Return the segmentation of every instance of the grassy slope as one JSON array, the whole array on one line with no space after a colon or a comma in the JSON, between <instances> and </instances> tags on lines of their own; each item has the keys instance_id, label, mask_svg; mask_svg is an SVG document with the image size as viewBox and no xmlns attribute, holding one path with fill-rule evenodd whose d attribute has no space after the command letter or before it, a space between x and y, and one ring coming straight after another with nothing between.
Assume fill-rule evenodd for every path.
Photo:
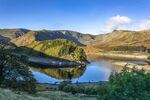
<instances>
[{"instance_id":1,"label":"grassy slope","mask_svg":"<svg viewBox=\"0 0 150 100\"><path fill-rule=\"evenodd\" d=\"M58 91L47 91L37 92L36 94L32 95L30 95L24 92L18 92L12 91L8 89L1 89L0 87L0 100L96 100L96 99L95 97L91 97L79 94L74 95L70 93L66 93Z\"/></svg>"},{"instance_id":2,"label":"grassy slope","mask_svg":"<svg viewBox=\"0 0 150 100\"><path fill-rule=\"evenodd\" d=\"M19 46L24 46L30 44L35 41L39 41L50 40L57 39L61 39L61 38L69 40L79 45L83 45L77 40L79 39L77 39L79 35L81 35L80 33L72 31L62 30L55 31L47 30L38 30L36 31L31 31L22 36L11 40L11 42Z\"/></svg>"},{"instance_id":3,"label":"grassy slope","mask_svg":"<svg viewBox=\"0 0 150 100\"><path fill-rule=\"evenodd\" d=\"M56 39L54 40L50 40L35 42L27 46L27 47L39 52L40 52L49 56L57 57L69 60L75 60L79 61L78 60L80 61L84 59L85 61L86 59L86 55L83 50L74 43L65 39ZM81 59L79 59L81 58L77 56L81 56L85 58ZM78 52L77 50L83 51L84 52Z\"/></svg>"},{"instance_id":4,"label":"grassy slope","mask_svg":"<svg viewBox=\"0 0 150 100\"><path fill-rule=\"evenodd\" d=\"M92 45L88 45L88 47L84 49L87 51L96 52L94 51L100 50L98 51L103 50L110 50L112 48L119 46L140 46L142 45L149 48L150 46L150 30L140 31L132 31L116 30L118 31L114 31L111 33L106 34L102 35L97 35L94 40L95 41L91 41L92 43Z\"/></svg>"},{"instance_id":5,"label":"grassy slope","mask_svg":"<svg viewBox=\"0 0 150 100\"><path fill-rule=\"evenodd\" d=\"M19 47L16 48L15 52L20 53L21 53L34 56L47 56L52 58L56 58L56 59L58 58L71 61L86 61L86 55L83 49L76 45L75 43L65 39L54 39L56 40L51 40L39 41L35 41L29 45L25 46Z\"/></svg>"}]
</instances>

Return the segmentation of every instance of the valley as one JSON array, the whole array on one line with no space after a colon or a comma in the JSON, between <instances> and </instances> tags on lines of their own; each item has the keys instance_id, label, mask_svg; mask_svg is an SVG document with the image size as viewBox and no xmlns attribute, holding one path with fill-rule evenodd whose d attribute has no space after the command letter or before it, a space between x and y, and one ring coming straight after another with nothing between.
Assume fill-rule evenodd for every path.
<instances>
[{"instance_id":1,"label":"valley","mask_svg":"<svg viewBox=\"0 0 150 100\"><path fill-rule=\"evenodd\" d=\"M31 95L24 95L25 100L28 98L36 99L35 95L40 94L39 98L43 99L52 98L56 95L60 93L57 99L59 100L64 94L68 97L65 99L75 98L78 100L82 99L88 100L89 99L95 100L98 86L100 85L109 83L110 78L112 73L120 73L124 68L128 68L130 70L134 69L141 70L145 70L146 72L150 72L150 46L149 42L150 38L150 30L140 31L136 31L116 30L111 33L96 35L85 34L73 31L65 30L40 30L16 29L0 29L0 39L2 43L6 44L14 56L18 56L22 58L24 57L28 59L28 66L31 72L36 80L36 87L38 92L34 95L30 96ZM62 90L57 88L64 82L66 85ZM13 92L9 90L4 90L9 92L11 96L12 95L20 96L20 94L13 94ZM77 93L76 96L69 94L70 90L73 93ZM0 89L0 92L3 91L3 89ZM49 93L53 94L48 96Z\"/></svg>"}]
</instances>

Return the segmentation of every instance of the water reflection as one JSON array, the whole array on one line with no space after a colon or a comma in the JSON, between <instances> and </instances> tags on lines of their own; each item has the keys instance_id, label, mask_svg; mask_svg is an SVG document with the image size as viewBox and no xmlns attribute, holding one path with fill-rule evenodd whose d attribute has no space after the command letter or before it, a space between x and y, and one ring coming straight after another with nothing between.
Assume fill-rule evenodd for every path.
<instances>
[{"instance_id":1,"label":"water reflection","mask_svg":"<svg viewBox=\"0 0 150 100\"><path fill-rule=\"evenodd\" d=\"M108 81L110 75L112 71L112 67L113 68L111 63L106 61L100 61L98 62L92 62L86 66L87 68L83 75L79 78L78 79L74 79L71 81L75 82L77 81L80 82L93 82L104 81Z\"/></svg>"},{"instance_id":2,"label":"water reflection","mask_svg":"<svg viewBox=\"0 0 150 100\"><path fill-rule=\"evenodd\" d=\"M121 71L123 67L117 66L112 63L115 60L109 59L105 59L98 56L90 56L89 59L90 63L88 64L84 67L78 67L60 68L43 68L39 66L38 68L36 67L31 67L32 72L37 81L43 83L53 83L62 81L67 80L71 80L73 82L94 82L105 81L109 80L109 75L110 77L111 72L117 72ZM128 62L144 64L144 62L136 61L125 61ZM118 59L117 61L119 61Z\"/></svg>"},{"instance_id":3,"label":"water reflection","mask_svg":"<svg viewBox=\"0 0 150 100\"><path fill-rule=\"evenodd\" d=\"M81 67L76 67L64 68L66 67L62 68L43 68L37 67L39 68L35 67L31 67L31 69L36 78L38 79L36 80L41 80L37 77L36 77L37 73L39 77L41 73L41 75L44 74L49 77L54 78L56 78L54 79L58 81L61 80L71 80L77 78L78 78L83 75L84 72L86 68L85 66L79 66ZM44 78L44 75L43 76Z\"/></svg>"},{"instance_id":4,"label":"water reflection","mask_svg":"<svg viewBox=\"0 0 150 100\"><path fill-rule=\"evenodd\" d=\"M85 67L79 67L63 68L39 68L31 67L33 73L38 82L45 83L52 83L59 82L65 80L71 80L73 82L91 82L106 81L108 80L113 68L111 63L107 61L99 61L97 62L92 62Z\"/></svg>"}]
</instances>

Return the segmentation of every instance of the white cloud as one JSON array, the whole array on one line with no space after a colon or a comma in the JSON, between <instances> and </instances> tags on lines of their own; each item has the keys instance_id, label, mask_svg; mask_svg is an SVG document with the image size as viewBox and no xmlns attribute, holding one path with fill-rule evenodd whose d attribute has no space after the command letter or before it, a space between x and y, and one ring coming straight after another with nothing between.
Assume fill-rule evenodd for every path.
<instances>
[{"instance_id":1,"label":"white cloud","mask_svg":"<svg viewBox=\"0 0 150 100\"><path fill-rule=\"evenodd\" d=\"M106 23L104 27L104 31L106 32L110 32L116 29L128 29L130 25L132 22L132 21L129 17L125 16L122 16L119 15L111 17L107 20L109 21L106 21Z\"/></svg>"},{"instance_id":2,"label":"white cloud","mask_svg":"<svg viewBox=\"0 0 150 100\"><path fill-rule=\"evenodd\" d=\"M139 30L145 30L150 29L150 20L143 20L139 25Z\"/></svg>"}]
</instances>

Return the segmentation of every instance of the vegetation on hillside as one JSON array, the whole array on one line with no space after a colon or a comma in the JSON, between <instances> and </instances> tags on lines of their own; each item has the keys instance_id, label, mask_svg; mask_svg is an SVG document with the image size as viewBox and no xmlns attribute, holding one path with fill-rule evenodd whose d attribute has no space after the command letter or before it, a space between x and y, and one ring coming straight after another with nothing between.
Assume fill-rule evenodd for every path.
<instances>
[{"instance_id":1,"label":"vegetation on hillside","mask_svg":"<svg viewBox=\"0 0 150 100\"><path fill-rule=\"evenodd\" d=\"M62 83L61 84L60 83L58 87L60 91L64 91L65 92L74 94L78 93L92 95L97 95L98 91L97 89L93 87L89 87L88 89L88 87L84 87L74 86L70 84Z\"/></svg>"},{"instance_id":2,"label":"vegetation on hillside","mask_svg":"<svg viewBox=\"0 0 150 100\"><path fill-rule=\"evenodd\" d=\"M1 35L10 39L18 38L18 37L22 36L31 30L25 29L17 28L19 29L0 29L0 35Z\"/></svg>"},{"instance_id":3,"label":"vegetation on hillside","mask_svg":"<svg viewBox=\"0 0 150 100\"><path fill-rule=\"evenodd\" d=\"M148 73L142 70L135 70L137 69L129 70L129 69L125 67L123 71L120 73L115 73L110 76L110 78L109 83L104 85L100 86L99 90L99 94L98 99L101 100L110 100L108 99L115 100L149 100L150 98L150 73Z\"/></svg>"},{"instance_id":4,"label":"vegetation on hillside","mask_svg":"<svg viewBox=\"0 0 150 100\"><path fill-rule=\"evenodd\" d=\"M35 82L36 82L32 74L30 70L29 72L29 69L26 64L26 58L24 57L19 57L15 55L12 53L12 49L3 44L1 44L0 47L0 87L7 88L12 88L16 90L22 91L26 91L30 93L32 93L36 92L35 87Z\"/></svg>"},{"instance_id":5,"label":"vegetation on hillside","mask_svg":"<svg viewBox=\"0 0 150 100\"><path fill-rule=\"evenodd\" d=\"M15 38L10 41L18 46L25 46L30 44L34 42L35 41L43 41L47 40L62 39L66 39L71 41L77 44L78 45L83 46L83 44L79 42L79 40L77 39L79 35L80 35L82 34L77 32L66 30L54 30L56 31L48 30L38 30L34 31L30 31L23 35L18 37L19 38Z\"/></svg>"},{"instance_id":6,"label":"vegetation on hillside","mask_svg":"<svg viewBox=\"0 0 150 100\"><path fill-rule=\"evenodd\" d=\"M142 46L132 46L126 45L128 46L118 46L113 48L112 50L117 51L131 51L144 52L150 52L150 49L146 47Z\"/></svg>"},{"instance_id":7,"label":"vegetation on hillside","mask_svg":"<svg viewBox=\"0 0 150 100\"><path fill-rule=\"evenodd\" d=\"M86 55L83 49L78 46L74 43L68 40L64 39L57 39L53 40L50 40L35 42L29 45L25 48L24 47L20 47L20 48L24 48L19 51L24 52L30 54L35 54L35 52L40 52L36 55L42 56L42 54L49 56L61 58L68 60L79 61L86 61L87 57L86 59Z\"/></svg>"},{"instance_id":8,"label":"vegetation on hillside","mask_svg":"<svg viewBox=\"0 0 150 100\"><path fill-rule=\"evenodd\" d=\"M66 93L61 91L42 91L38 92L35 94L28 94L24 92L13 91L6 89L1 89L0 87L0 100L96 100L96 97L94 96L85 95L81 94L77 94L75 95L70 93Z\"/></svg>"},{"instance_id":9,"label":"vegetation on hillside","mask_svg":"<svg viewBox=\"0 0 150 100\"><path fill-rule=\"evenodd\" d=\"M92 39L94 40L90 40L90 45L89 43L86 49L88 50L88 52L97 52L97 48L100 52L100 50L111 50L115 48L116 49L121 49L125 47L126 49L126 46L129 46L131 51L132 48L132 51L134 47L136 48L140 48L138 47L142 46L146 47L148 51L146 52L150 52L149 50L150 46L150 30L140 31L130 31L120 30L116 30L112 32L107 34L103 34L95 36L96 37ZM95 51L93 49L94 46Z\"/></svg>"}]
</instances>

